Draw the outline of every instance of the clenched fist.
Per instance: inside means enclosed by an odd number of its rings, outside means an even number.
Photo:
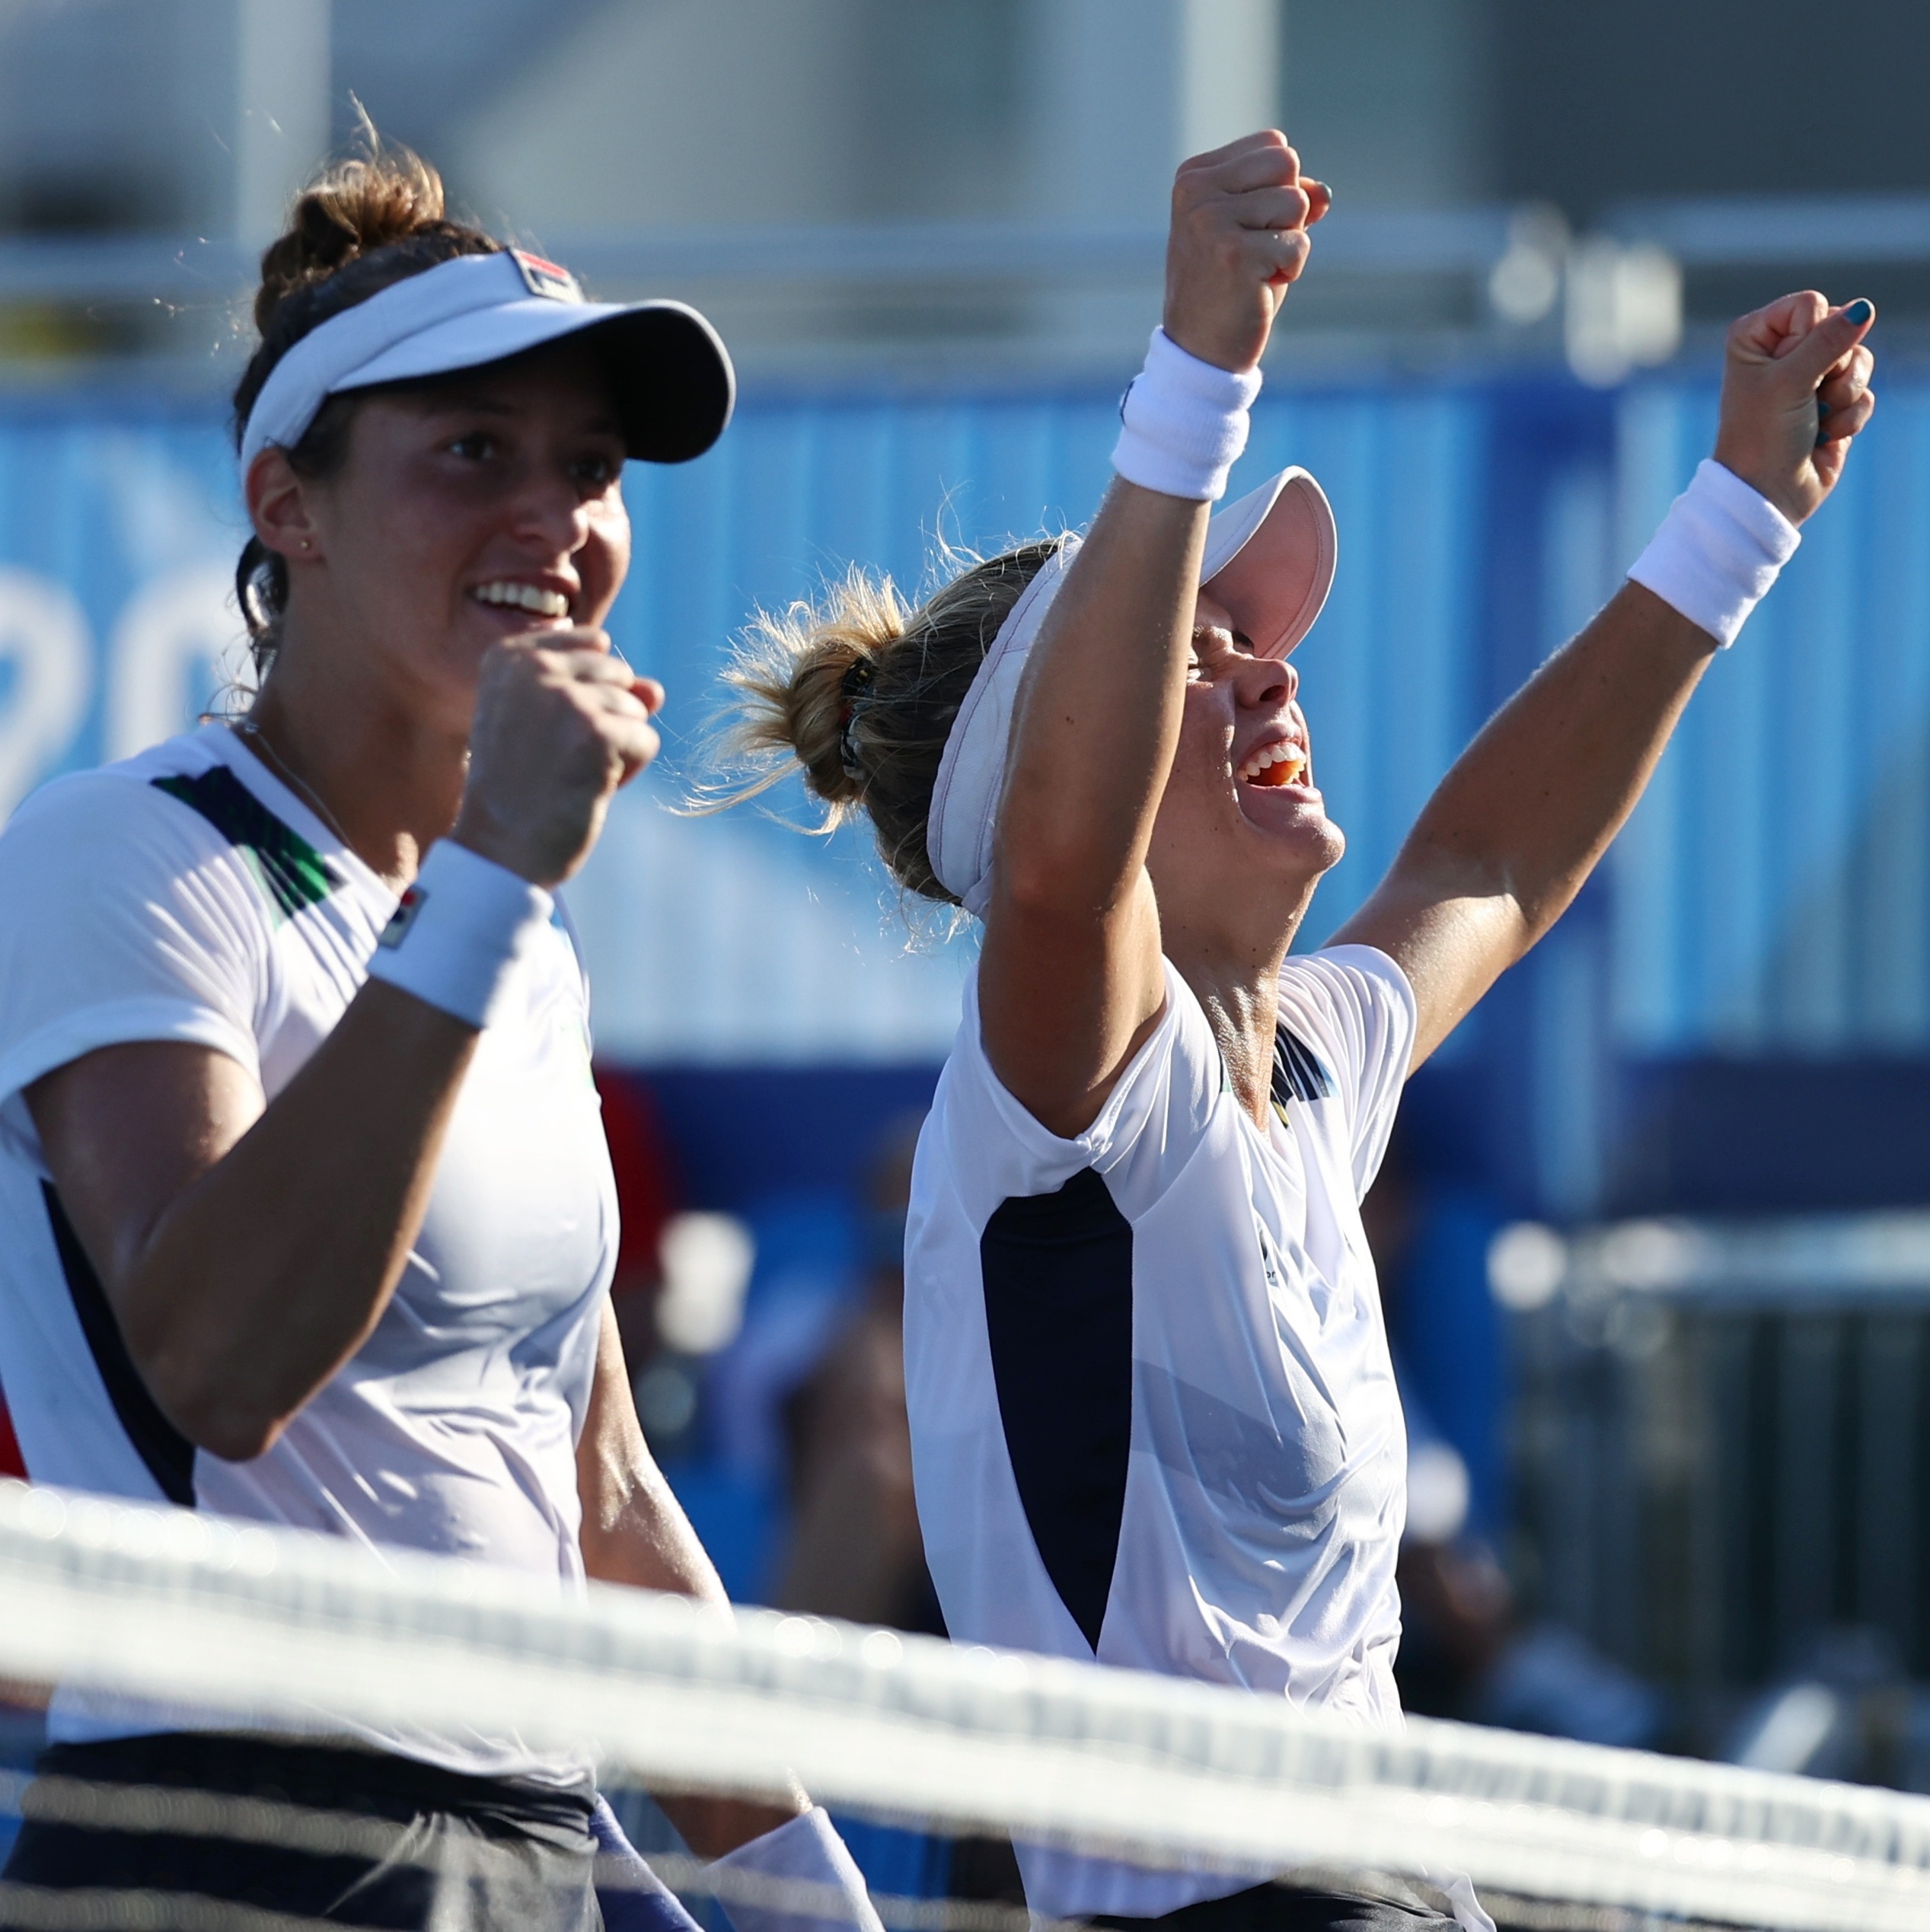
[[[1182,164],[1173,189],[1167,263],[1164,328],[1175,343],[1202,361],[1237,373],[1257,365],[1288,287],[1303,269],[1311,245],[1306,230],[1326,213],[1332,197],[1323,184],[1300,174],[1298,157],[1282,133],[1267,129]]]
[[[1833,309],[1822,294],[1806,290],[1786,296],[1732,324],[1728,333],[1715,458],[1799,525],[1813,514],[1833,489],[1842,471],[1850,441],[1870,420],[1876,401],[1869,386],[1875,359],[1863,341],[1874,319],[1874,306],[1865,299]]]
[[[659,738],[650,720],[664,700],[661,686],[635,674],[599,630],[545,630],[493,646],[483,662],[471,741],[471,764],[453,836],[457,841],[538,885],[552,888],[577,872],[594,847],[612,796],[656,757]]]

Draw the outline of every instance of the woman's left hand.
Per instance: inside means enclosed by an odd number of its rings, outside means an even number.
[[[1715,652],[1716,639],[1639,582],[1629,582],[1495,715],[1437,789],[1383,883],[1335,939],[1375,945],[1399,962],[1415,990],[1418,1015],[1415,1063],[1426,1058],[1504,971],[1530,948],[1568,907],[1635,805],[1690,695]],[[1715,459],[1798,524],[1814,514],[1840,478],[1850,441],[1871,417],[1873,355],[1862,342],[1874,318],[1867,301],[1833,309],[1822,295],[1804,291],[1740,319],[1730,329]]]
[[[1850,441],[1869,422],[1876,400],[1869,387],[1875,358],[1863,341],[1874,320],[1874,306],[1865,299],[1833,309],[1822,294],[1807,290],[1785,296],[1732,324],[1728,334],[1715,459],[1760,493],[1794,524],[1803,524],[1828,496],[1842,474]]]

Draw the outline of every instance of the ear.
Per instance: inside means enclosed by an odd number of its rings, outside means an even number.
[[[260,451],[250,466],[244,486],[246,505],[255,534],[266,548],[292,562],[319,561],[320,536],[311,515],[303,481],[294,473],[282,449],[272,445]]]

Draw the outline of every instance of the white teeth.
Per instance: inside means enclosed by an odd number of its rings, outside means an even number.
[[[1306,762],[1304,752],[1297,745],[1281,742],[1265,747],[1251,755],[1239,769],[1236,776],[1244,781],[1257,778],[1277,764],[1290,762],[1303,767]]]
[[[477,601],[493,605],[521,608],[538,615],[553,618],[566,617],[569,609],[568,599],[560,593],[532,585],[500,579],[478,586],[471,593]]]

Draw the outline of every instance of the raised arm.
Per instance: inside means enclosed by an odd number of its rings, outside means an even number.
[[[1393,956],[1413,984],[1420,1012],[1414,1064],[1425,1059],[1506,969],[1523,955],[1562,914],[1632,809],[1718,642],[1643,584],[1630,582],[1497,713],[1440,783],[1377,891],[1336,936],[1336,942],[1367,942]],[[1798,525],[1826,499],[1841,474],[1850,441],[1871,418],[1872,356],[1862,343],[1874,314],[1867,301],[1832,311],[1820,294],[1793,294],[1735,324],[1729,335],[1715,460]]]
[[[1001,809],[978,987],[984,1046],[1000,1079],[1050,1130],[1070,1137],[1088,1127],[1164,1003],[1160,927],[1144,861],[1178,739],[1209,505],[1116,480],[1052,607],[1025,674]],[[1297,158],[1281,134],[1267,131],[1183,164],[1174,189],[1163,327],[1172,340],[1201,362],[1236,373],[1256,367],[1281,304],[1308,256],[1306,224],[1327,206],[1325,190],[1300,178]]]

